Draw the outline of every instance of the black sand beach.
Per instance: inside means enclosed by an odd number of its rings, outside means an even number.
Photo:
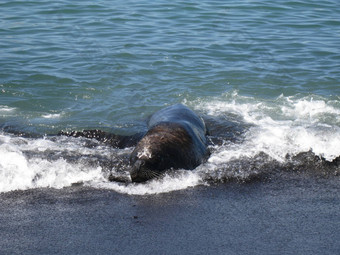
[[[1,254],[309,254],[340,254],[340,202],[338,177],[320,177],[290,174],[274,180],[258,181],[247,183],[228,183],[209,186],[201,186],[190,189],[163,194],[144,196],[134,196],[124,195],[108,190],[101,190],[79,186],[61,189],[41,189],[21,191],[0,194],[0,221],[1,235],[0,244]]]

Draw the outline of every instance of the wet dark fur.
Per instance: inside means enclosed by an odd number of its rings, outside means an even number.
[[[164,109],[154,114],[149,122],[150,128],[143,138],[139,142],[130,156],[131,174],[132,181],[137,182],[143,182],[154,177],[161,175],[165,170],[172,169],[194,169],[204,161],[209,154],[207,147],[205,135],[206,132],[204,123],[196,114],[186,107],[182,105],[175,105]]]

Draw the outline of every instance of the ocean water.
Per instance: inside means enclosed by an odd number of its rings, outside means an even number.
[[[171,192],[214,183],[243,182],[289,172],[300,172],[337,179],[339,175],[340,135],[340,2],[335,0],[313,1],[302,0],[296,1],[148,1],[11,1],[1,0],[0,8],[0,192],[46,188],[62,189],[76,184],[128,194],[141,195]],[[129,135],[146,129],[145,120],[155,111],[174,103],[183,103],[204,117],[208,126],[217,136],[222,137],[223,143],[211,147],[212,154],[208,161],[192,171],[180,171],[168,174],[162,179],[140,184],[109,182],[109,174],[128,176],[126,159],[133,148],[117,149],[88,139],[53,136],[61,130],[99,129],[118,134]]]

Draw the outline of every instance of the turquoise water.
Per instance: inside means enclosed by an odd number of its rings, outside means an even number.
[[[14,165],[19,174],[23,168],[33,169],[37,172],[53,167],[54,161],[44,168],[41,161],[37,162],[21,157],[24,149],[4,131],[8,127],[41,134],[54,134],[60,130],[80,130],[84,128],[98,128],[119,133],[133,133],[145,127],[145,118],[162,107],[176,103],[183,103],[202,114],[221,118],[231,118],[233,122],[252,127],[245,136],[245,143],[218,148],[205,168],[205,172],[214,171],[233,159],[241,157],[252,157],[261,151],[280,162],[284,161],[285,156],[310,151],[330,161],[340,155],[340,1],[321,1],[161,1],[6,1],[2,0],[0,4],[0,121],[2,139],[0,143],[3,155],[14,153],[13,162],[21,159],[23,165]],[[52,146],[29,140],[28,145],[37,150]],[[3,173],[12,170],[13,161],[1,165]],[[62,143],[53,146],[60,146],[65,150],[69,146]],[[75,165],[68,165],[64,167],[74,170]],[[81,151],[79,144],[72,149]],[[57,165],[64,165],[58,158]],[[58,183],[57,187],[65,185]]]
[[[220,97],[233,91],[260,100],[275,100],[279,95],[304,97],[314,95],[321,96],[324,101],[340,99],[340,21],[338,15],[340,11],[340,3],[336,1],[173,1],[85,1],[78,2],[60,1],[51,3],[47,1],[0,1],[1,22],[0,37],[0,103],[2,107],[15,108],[15,119],[37,127],[45,126],[42,131],[48,132],[63,128],[67,125],[74,127],[97,126],[111,126],[131,122],[166,105],[184,101],[207,100],[211,97]],[[48,114],[61,114],[61,118],[55,120],[39,118]],[[1,117],[6,121],[14,116]]]

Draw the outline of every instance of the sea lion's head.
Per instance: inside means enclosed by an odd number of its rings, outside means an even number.
[[[187,156],[188,147],[191,147],[191,138],[185,129],[179,125],[166,123],[168,124],[159,125],[152,127],[139,142],[130,156],[130,163],[131,167],[130,174],[132,182],[144,182],[150,179],[161,176],[166,170],[173,168],[177,169],[180,168],[187,167],[188,163]]]

